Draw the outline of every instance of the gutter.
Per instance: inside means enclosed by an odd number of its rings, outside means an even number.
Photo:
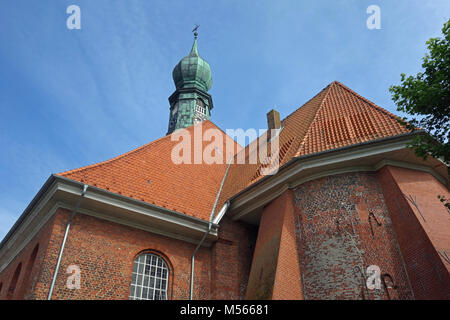
[[[145,206],[147,208],[162,212],[171,216],[184,219],[194,223],[206,224],[207,222],[206,220],[185,214],[166,208],[155,205],[144,201],[129,197],[100,188],[93,186],[89,186],[90,191],[95,191],[104,195],[125,201],[132,204],[137,205]],[[63,176],[55,175],[55,178],[58,180],[65,181],[69,183],[78,185],[83,187],[84,183],[64,177]]]
[[[75,216],[80,205],[81,201],[85,195],[88,188],[88,184],[84,184],[82,192],[68,221],[66,227],[64,236],[59,253],[57,262],[49,292],[47,300],[51,300],[52,295],[53,291],[60,265],[68,234],[71,224],[72,221]]]
[[[290,160],[280,167],[277,174],[282,170],[284,170],[295,162],[315,157],[342,151],[368,145],[380,143],[387,141],[400,139],[405,137],[412,136],[419,134],[423,134],[426,132],[423,130],[419,130],[407,133],[378,139],[359,143],[320,152],[295,157]],[[249,190],[271,178],[274,175],[266,175],[254,183],[243,189],[228,199],[230,202],[235,199]]]
[[[215,213],[217,204],[224,184],[231,164],[231,162],[230,162],[223,178],[217,195],[215,201],[213,208],[212,208],[209,220],[208,228],[203,237],[198,244],[194,250],[191,257],[191,264],[190,287],[190,300],[193,300],[194,275],[195,260],[195,256],[198,250],[201,246],[212,229],[214,213]],[[220,212],[222,217],[228,207],[229,203],[228,200],[227,202]]]
[[[169,219],[165,221],[182,225],[196,233],[203,234],[205,229],[209,226],[209,221],[155,205],[147,202],[132,198],[93,186],[89,186],[90,195],[98,196],[120,201],[127,205],[133,206],[140,210],[149,210],[154,211],[158,215],[163,215]],[[0,262],[4,258],[9,255],[8,251],[4,251],[7,245],[20,229],[37,207],[41,206],[41,201],[49,192],[56,185],[68,186],[75,189],[71,191],[77,198],[80,194],[79,188],[83,189],[84,183],[64,177],[53,173],[42,186],[8,232],[0,243]],[[213,223],[210,234],[216,235],[215,230],[216,225]],[[157,215],[155,219],[159,219]],[[194,244],[197,241],[193,240]]]
[[[55,180],[55,176],[51,175],[47,180],[23,212],[0,243],[0,249],[2,248],[15,232],[28,215],[38,202],[43,194],[48,190]]]

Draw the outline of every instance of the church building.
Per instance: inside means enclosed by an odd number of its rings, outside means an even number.
[[[407,144],[423,130],[410,131],[399,122],[397,117],[338,82],[334,81],[281,121],[276,109],[267,113],[268,130],[245,147],[212,122],[213,98],[208,92],[213,84],[210,66],[199,54],[196,36],[190,53],[177,64],[172,72],[176,90],[169,98],[169,120],[167,134],[161,138],[109,160],[50,176],[0,244],[0,299],[135,299],[139,300],[210,299],[291,299],[295,300],[346,299],[352,300],[429,299],[450,299],[450,214],[437,196],[450,197],[448,167],[442,160],[430,157],[425,160],[416,156]],[[255,156],[259,145],[265,145],[270,152],[275,151],[276,168]],[[200,145],[196,142],[180,151],[181,134],[195,136],[200,132],[203,141]],[[197,161],[198,154],[213,154],[216,161]],[[174,154],[193,161],[174,161]]]

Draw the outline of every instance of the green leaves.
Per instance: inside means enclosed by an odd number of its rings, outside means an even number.
[[[389,88],[393,100],[397,106],[397,110],[406,113],[412,117],[403,119],[399,121],[412,131],[422,127],[428,134],[421,135],[417,136],[411,144],[417,155],[426,158],[429,154],[434,157],[441,158],[448,163],[450,162],[450,147],[449,143],[450,137],[450,20],[444,24],[442,31],[443,33],[443,38],[432,38],[426,42],[428,51],[423,59],[422,67],[424,71],[419,73],[415,76],[407,76],[401,73],[401,85],[394,85]]]

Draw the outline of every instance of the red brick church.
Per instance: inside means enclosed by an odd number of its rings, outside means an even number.
[[[172,71],[176,89],[169,99],[170,111],[168,135],[107,161],[50,176],[0,244],[0,299],[344,299],[367,300],[410,299],[450,299],[450,214],[436,196],[449,197],[447,164],[430,156],[426,161],[417,157],[406,144],[423,131],[410,132],[397,121],[397,117],[359,95],[339,82],[333,82],[281,121],[276,110],[268,113],[268,129],[276,129],[276,138],[268,131],[244,148],[209,120],[213,104],[209,90],[212,84],[210,65],[200,57],[195,40],[191,51]],[[172,156],[178,142],[172,138],[181,130],[194,134],[196,130],[220,133],[220,145],[213,150],[223,161],[211,163],[174,163]],[[279,167],[275,174],[263,175],[262,170],[268,165],[261,161],[238,163],[237,158],[249,159],[257,142],[263,140],[274,150],[274,137],[278,145],[276,157]],[[200,145],[200,152],[208,151],[208,142]],[[198,148],[195,144],[187,157],[193,157]],[[220,152],[226,145],[232,145],[231,152]]]

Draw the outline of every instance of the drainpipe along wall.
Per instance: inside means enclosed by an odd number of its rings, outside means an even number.
[[[226,178],[231,164],[231,161],[228,166],[222,181],[217,195],[215,201],[213,208],[212,208],[209,220],[208,228],[203,237],[198,244],[194,250],[191,257],[191,267],[190,288],[190,300],[193,300],[194,275],[195,260],[195,256],[198,250],[201,246],[210,232],[212,228],[213,220],[217,204]],[[228,208],[228,201],[226,205]]]
[[[71,225],[71,223],[76,214],[79,207],[82,199],[85,195],[88,187],[88,185],[84,184],[82,192],[69,219],[66,226],[65,231],[65,232],[59,253],[58,258],[51,285],[47,300],[51,300],[52,295],[57,276],[59,270],[62,257],[69,230]]]

